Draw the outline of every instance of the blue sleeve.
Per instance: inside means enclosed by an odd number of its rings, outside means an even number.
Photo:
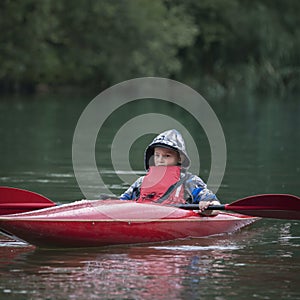
[[[201,201],[209,201],[218,200],[215,194],[211,191],[206,188],[202,188],[200,187],[192,190],[193,202],[194,203],[196,204],[200,202]]]
[[[140,177],[118,198],[121,200],[134,200],[138,199],[140,190],[140,187],[144,177]]]
[[[207,188],[207,186],[203,181],[202,179],[197,176],[193,175],[187,180],[186,185],[187,191],[190,195],[192,199],[192,203],[196,204],[200,202],[201,201],[209,201],[218,200],[215,194]]]
[[[126,192],[122,194],[119,199],[122,200],[131,200],[132,198],[132,197],[128,192],[127,194]]]

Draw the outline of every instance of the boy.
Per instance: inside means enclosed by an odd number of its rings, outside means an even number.
[[[164,132],[158,135],[147,148],[145,152],[145,169],[149,172],[144,176],[138,178],[120,197],[121,200],[135,200],[138,202],[153,202],[166,204],[183,203],[199,203],[199,209],[202,213],[209,205],[219,205],[220,203],[215,194],[211,192],[201,178],[192,174],[187,171],[190,165],[190,160],[185,148],[185,143],[181,134],[177,130],[173,129]],[[217,214],[209,210],[204,214]]]

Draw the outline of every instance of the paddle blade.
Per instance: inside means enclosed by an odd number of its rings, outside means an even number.
[[[283,219],[300,220],[300,198],[296,196],[287,194],[262,194],[248,197],[238,200],[230,204],[225,204],[225,209],[240,213],[245,214],[252,216],[263,217],[268,218]]]
[[[12,214],[17,213],[25,212],[29,211],[49,207],[57,205],[49,199],[37,193],[21,189],[9,187],[0,187],[0,215]]]

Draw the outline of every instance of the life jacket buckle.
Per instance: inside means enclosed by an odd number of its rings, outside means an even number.
[[[143,196],[143,200],[149,200],[153,199],[156,195],[156,192],[153,192],[145,196]]]

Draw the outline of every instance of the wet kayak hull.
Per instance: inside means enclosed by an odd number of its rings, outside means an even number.
[[[161,242],[189,238],[198,238],[213,235],[233,232],[256,221],[258,218],[236,214],[226,213],[220,213],[216,216],[208,217],[200,216],[198,212],[152,204],[140,204],[129,201],[90,201],[86,200],[50,208],[43,209],[32,212],[0,216],[0,229],[13,235],[33,245],[49,248],[58,247],[97,247],[114,245]]]

